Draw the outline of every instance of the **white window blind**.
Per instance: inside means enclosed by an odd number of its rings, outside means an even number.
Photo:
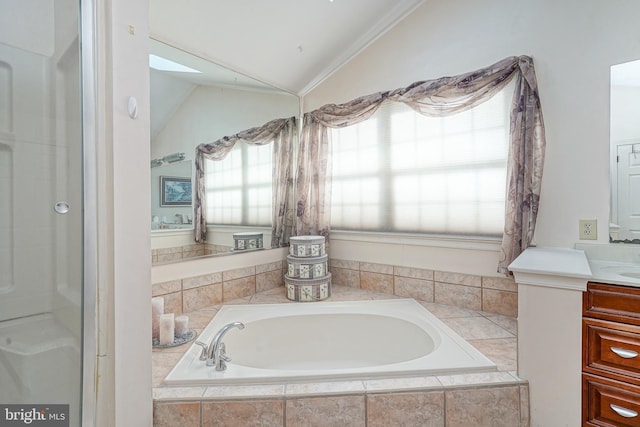
[[[234,147],[222,161],[205,160],[205,169],[206,217],[208,224],[267,226],[271,224],[272,214],[272,156],[273,144],[261,145],[250,145],[243,143],[236,143]]]
[[[399,102],[385,102],[371,119],[354,126],[332,130],[332,179],[331,228],[353,230],[491,236],[501,235],[503,231],[507,156],[509,136],[509,96],[512,92],[510,85],[490,100],[466,112],[442,118],[431,118],[423,116]]]

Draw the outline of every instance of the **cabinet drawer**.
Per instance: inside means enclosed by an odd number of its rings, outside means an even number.
[[[640,387],[630,385],[583,373],[583,425],[588,426],[611,427],[640,427]]]
[[[608,376],[635,384],[640,386],[640,327],[593,319],[583,318],[583,370],[595,374]]]
[[[617,285],[611,285],[589,282],[587,286],[587,291],[583,293],[583,315],[590,317],[633,324],[640,325],[640,288]]]

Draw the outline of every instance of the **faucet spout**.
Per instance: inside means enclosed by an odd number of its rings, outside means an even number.
[[[245,325],[240,322],[233,322],[222,327],[215,335],[207,349],[206,366],[215,366],[215,370],[222,371],[226,369],[226,362],[230,360],[226,355],[225,346],[222,340],[223,336],[232,328],[244,329]]]

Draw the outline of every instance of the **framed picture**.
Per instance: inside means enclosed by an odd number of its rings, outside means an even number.
[[[192,183],[190,178],[160,176],[160,206],[192,206]]]

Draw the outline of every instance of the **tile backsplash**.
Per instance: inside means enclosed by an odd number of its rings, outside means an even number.
[[[284,285],[284,276],[283,261],[270,263],[196,276],[188,277],[171,281],[152,284],[152,297],[161,296],[165,299],[165,312],[173,312],[177,314],[185,312],[189,312],[235,299],[252,295],[256,293]]]
[[[337,284],[356,287],[425,301],[458,306],[466,309],[477,310],[517,317],[517,285],[512,278],[483,276],[399,266],[395,266],[347,260],[330,259],[330,268],[332,275],[332,283]]]
[[[216,245],[205,243],[194,243],[194,244],[164,248],[152,249],[151,255],[152,259],[152,264],[157,264],[180,261],[185,259],[203,256],[223,253],[227,253],[231,250],[231,246]]]
[[[399,266],[372,263],[349,260],[330,259],[330,268],[333,284],[360,288],[424,301],[457,306],[462,308],[500,314],[513,317],[517,317],[517,285],[512,278],[483,276]],[[153,284],[153,296],[164,296],[166,310],[178,313],[195,311],[200,308],[247,296],[284,285],[284,276],[287,266],[285,260],[275,262],[230,270]]]

